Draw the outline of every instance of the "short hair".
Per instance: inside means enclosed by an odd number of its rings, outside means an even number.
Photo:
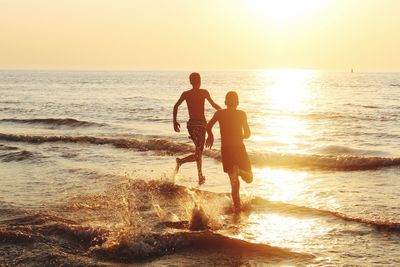
[[[228,106],[235,106],[239,105],[239,99],[238,94],[234,91],[230,91],[226,94],[225,99],[225,104]]]
[[[199,84],[201,82],[201,78],[199,73],[195,72],[194,72],[190,74],[189,78],[190,82],[192,85],[197,84]]]

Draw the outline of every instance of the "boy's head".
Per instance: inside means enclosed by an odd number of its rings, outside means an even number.
[[[226,94],[225,99],[225,103],[228,108],[236,108],[239,104],[239,99],[238,94],[234,91],[230,91]]]
[[[201,82],[201,78],[199,73],[195,72],[194,72],[190,74],[189,78],[190,82],[193,87],[200,87]]]

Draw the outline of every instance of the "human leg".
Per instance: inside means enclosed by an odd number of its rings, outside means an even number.
[[[191,138],[195,146],[195,153],[188,156],[184,158],[176,158],[176,165],[175,172],[178,172],[181,165],[188,162],[192,162],[196,161],[197,168],[198,174],[198,181],[199,185],[200,185],[204,184],[205,180],[205,178],[202,173],[202,154],[204,146],[205,140],[205,128],[201,126],[188,126],[188,130],[190,137]]]
[[[198,184],[200,185],[204,184],[205,180],[205,177],[203,176],[202,169],[202,153],[204,148],[205,138],[205,127],[203,126],[188,126],[188,130],[191,138],[195,146],[195,158],[197,167],[198,177]]]
[[[233,151],[231,147],[221,147],[221,152],[223,168],[224,172],[228,174],[230,179],[231,189],[231,194],[234,208],[235,212],[239,212],[240,210],[240,201],[239,188],[240,186],[238,176],[238,170],[237,166],[234,165],[234,159],[233,155],[234,155]]]
[[[175,172],[178,172],[182,164],[189,162],[192,162],[196,161],[196,154],[190,154],[190,155],[183,158],[176,158],[176,165]]]
[[[238,176],[239,176],[247,183],[251,183],[253,180],[253,176],[251,164],[246,150],[245,145],[238,147],[235,155],[236,157],[236,163],[238,165],[234,167],[237,169]]]
[[[231,186],[231,191],[232,199],[234,207],[235,212],[240,212],[241,205],[240,202],[240,193],[239,195],[240,183],[238,177],[238,173],[235,171],[233,171],[229,173],[229,175]]]
[[[196,147],[196,151],[195,156],[196,156],[196,160],[198,175],[198,184],[201,185],[205,183],[205,177],[203,176],[202,169],[202,150],[198,147]]]

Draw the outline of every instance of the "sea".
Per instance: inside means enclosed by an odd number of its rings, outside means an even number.
[[[239,109],[246,112],[252,135],[245,143],[253,167],[254,181],[250,184],[241,181],[242,212],[237,214],[232,211],[229,177],[222,170],[218,124],[213,130],[216,140],[213,148],[204,150],[203,161],[204,185],[198,186],[196,163],[186,163],[175,173],[176,158],[188,155],[195,150],[186,130],[188,114],[185,102],[177,110],[182,132],[174,132],[172,121],[173,107],[183,91],[191,88],[188,77],[191,71],[64,71],[0,70],[0,266],[400,266],[400,73],[358,73],[287,69],[272,70],[216,71],[201,71],[202,88],[207,89],[214,101],[223,107],[225,94],[235,90],[239,96]],[[206,118],[210,119],[215,111],[206,101]]]

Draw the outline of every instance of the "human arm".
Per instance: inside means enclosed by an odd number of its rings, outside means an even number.
[[[219,110],[221,109],[221,107],[213,101],[213,100],[210,95],[208,91],[206,91],[206,98],[207,100],[211,105],[214,109]]]
[[[178,100],[175,104],[173,110],[173,125],[174,129],[176,132],[180,132],[180,125],[177,121],[177,116],[178,108],[180,105],[185,99],[185,95],[183,92],[182,94]]]
[[[247,116],[245,112],[243,112],[242,122],[243,128],[243,138],[246,139],[250,137],[251,136],[251,132],[247,121]]]
[[[212,131],[212,129],[215,123],[217,122],[218,118],[218,111],[217,111],[212,118],[208,123],[206,127],[207,134],[206,147],[211,149],[213,145],[214,141],[214,137]]]

